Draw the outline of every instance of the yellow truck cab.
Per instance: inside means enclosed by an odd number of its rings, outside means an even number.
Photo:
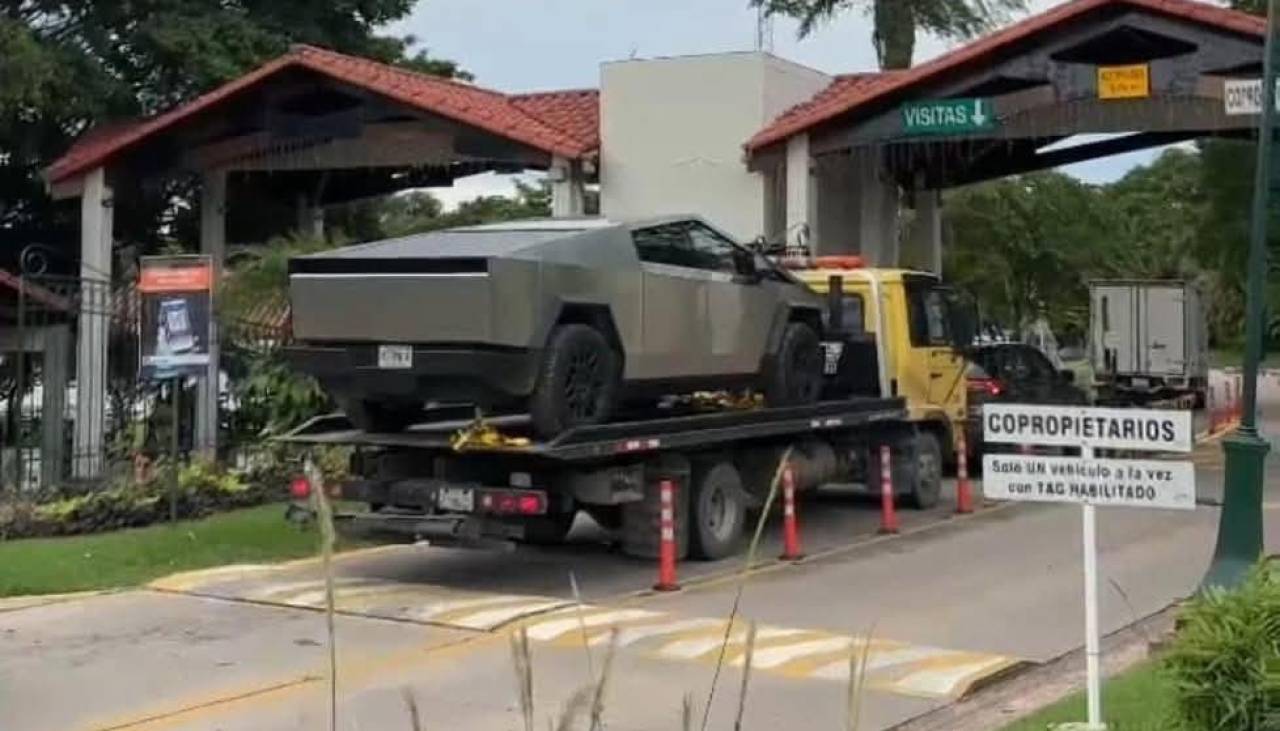
[[[967,413],[966,362],[961,350],[966,335],[957,331],[954,297],[938,276],[930,273],[898,269],[864,267],[857,256],[830,257],[786,257],[781,263],[816,292],[831,296],[834,281],[838,278],[844,327],[861,327],[862,332],[873,337],[877,371],[866,386],[882,395],[904,398],[910,417],[922,434],[935,436],[944,461],[953,462],[956,434],[960,433]]]

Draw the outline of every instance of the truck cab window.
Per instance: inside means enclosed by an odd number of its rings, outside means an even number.
[[[693,265],[698,268],[735,274],[747,274],[748,272],[740,270],[740,264],[748,255],[734,243],[714,230],[697,222],[688,222],[687,229],[693,256]]]
[[[909,329],[912,345],[916,347],[945,346],[951,345],[948,302],[944,292],[939,289],[922,285],[908,286]]]
[[[680,266],[687,266],[688,252],[690,246],[687,234],[679,224],[669,224],[632,231],[633,241],[639,258],[642,262]]]

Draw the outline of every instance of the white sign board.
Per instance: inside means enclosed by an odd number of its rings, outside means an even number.
[[[1229,116],[1250,115],[1256,115],[1261,113],[1263,104],[1262,82],[1259,78],[1249,80],[1228,80],[1224,82],[1223,96],[1224,100],[1225,114]],[[1277,94],[1277,110],[1280,111],[1280,94]],[[1277,80],[1277,88],[1280,89],[1280,80]]]
[[[1174,509],[1195,509],[1195,475],[1193,463],[1158,460],[1131,460],[1024,455],[986,454],[983,460],[983,492],[986,497],[999,500],[1088,504],[1105,507],[1117,506]]]
[[[1193,439],[1191,411],[1184,411],[1000,404],[988,404],[983,406],[982,429],[984,441],[990,443],[1082,447],[1170,452],[1191,452]]]

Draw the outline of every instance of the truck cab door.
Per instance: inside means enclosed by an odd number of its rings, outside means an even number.
[[[952,292],[939,284],[935,278],[919,275],[904,275],[910,346],[911,352],[906,364],[910,380],[929,408],[944,411],[951,419],[961,419],[965,417],[966,389],[964,375],[966,364],[961,352],[956,346],[956,323],[952,315]]]

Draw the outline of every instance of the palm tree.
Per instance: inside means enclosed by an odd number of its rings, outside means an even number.
[[[799,34],[803,38],[823,22],[840,13],[856,7],[870,11],[874,22],[873,43],[882,69],[901,69],[911,67],[918,29],[948,38],[970,38],[1005,20],[1011,12],[1025,10],[1027,0],[751,0],[752,7],[763,7],[768,13],[788,16],[800,20]]]

